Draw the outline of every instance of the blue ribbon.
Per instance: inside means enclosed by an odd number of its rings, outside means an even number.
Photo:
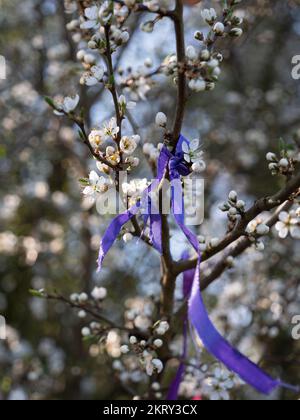
[[[184,295],[188,300],[188,313],[184,320],[184,341],[182,359],[175,378],[170,387],[168,395],[168,400],[176,400],[178,396],[178,391],[185,369],[184,360],[187,355],[187,346],[188,324],[189,322],[193,334],[198,335],[206,349],[229,369],[258,391],[264,394],[269,394],[278,387],[283,387],[299,392],[299,387],[293,387],[273,378],[230,345],[221,335],[210,320],[200,292],[200,273],[201,255],[197,236],[188,229],[184,223],[183,190],[181,196],[180,203],[176,197],[172,187],[171,197],[172,211],[177,224],[199,256],[196,270],[190,270],[184,274]],[[171,183],[176,182],[181,185],[181,176],[187,176],[191,171],[185,162],[182,147],[183,143],[190,143],[181,135],[174,155],[165,146],[161,151],[158,162],[158,171],[155,184],[160,183],[168,171]],[[133,218],[141,208],[141,202],[151,203],[149,196],[152,186],[151,184],[143,194],[141,201],[124,213],[116,217],[111,223],[103,237],[100,248],[98,263],[100,271],[105,257],[117,238],[123,226]],[[155,248],[162,254],[162,230],[160,214],[154,214],[150,211],[145,220],[150,220],[150,238]]]

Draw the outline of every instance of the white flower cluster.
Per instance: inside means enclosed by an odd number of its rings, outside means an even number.
[[[99,176],[95,171],[91,171],[89,177],[88,181],[88,185],[84,188],[83,193],[84,195],[96,198],[98,194],[102,194],[108,191],[108,190],[112,185],[112,184],[111,180],[103,176]]]
[[[231,191],[228,197],[228,201],[219,206],[219,209],[224,212],[227,212],[230,222],[236,222],[238,215],[243,215],[245,211],[245,207],[246,203],[242,200],[238,200],[238,195],[236,191]]]
[[[113,9],[110,1],[105,1],[99,6],[94,6],[86,8],[84,12],[84,17],[83,17],[80,25],[81,29],[90,30],[92,29],[97,30],[102,29],[104,25],[114,23],[118,23],[118,18],[126,18],[129,12],[126,6],[122,8],[116,7]],[[112,24],[113,31],[116,31],[116,38],[121,41],[121,44],[127,42],[129,38],[129,34],[125,31],[121,31],[116,27]]]
[[[271,152],[267,153],[266,158],[269,163],[269,168],[273,176],[274,175],[282,174],[285,175],[291,175],[295,171],[295,167],[300,161],[300,153],[293,150],[292,149],[288,150],[283,149],[281,152],[279,157],[274,153]]]
[[[121,354],[128,355],[132,351],[139,358],[140,362],[148,376],[152,376],[154,374],[160,374],[164,368],[163,363],[157,356],[157,350],[161,348],[164,344],[162,339],[157,337],[165,335],[170,328],[168,322],[164,321],[160,321],[154,325],[153,330],[153,336],[147,341],[143,339],[139,340],[134,336],[129,336],[129,343],[121,346],[120,349]]]
[[[111,165],[115,166],[119,164],[121,160],[121,152],[125,157],[125,163],[130,169],[139,166],[139,159],[132,156],[136,149],[140,141],[140,136],[136,135],[128,136],[122,136],[118,145],[118,149],[114,146],[110,145],[106,145],[106,141],[111,141],[116,142],[120,129],[117,124],[116,118],[112,118],[109,122],[105,123],[102,128],[96,128],[91,131],[88,137],[90,144],[94,150],[107,160]],[[125,112],[128,105],[131,107],[135,105],[132,103],[127,104],[125,98],[126,97],[119,97],[119,103],[121,112]],[[101,168],[107,171],[107,169],[101,165]]]
[[[125,44],[129,39],[129,33],[123,26],[124,20],[128,17],[129,11],[127,6],[120,7],[115,4],[113,10],[112,3],[108,1],[104,1],[100,6],[94,5],[85,9],[83,17],[79,20],[74,20],[67,24],[68,31],[79,31],[76,35],[78,43],[80,40],[83,47],[77,52],[77,58],[82,64],[85,71],[80,79],[80,83],[88,86],[92,86],[102,82],[107,82],[106,77],[105,70],[102,65],[97,64],[96,56],[88,50],[95,50],[101,54],[105,54],[108,47],[104,25],[110,23],[109,32],[109,46],[112,53],[119,47]],[[90,38],[86,43],[81,36],[80,29],[84,31],[93,31]],[[76,41],[74,34],[73,39]]]
[[[87,293],[73,293],[70,297],[70,302],[83,308],[79,310],[78,314],[78,318],[85,319],[87,315],[86,309],[90,299]],[[81,333],[83,337],[88,337],[98,333],[101,329],[101,325],[96,322],[91,322],[89,326],[83,327]],[[107,289],[103,287],[95,287],[91,293],[91,297],[93,301],[102,302],[107,296]]]
[[[223,21],[219,21],[215,9],[203,9],[201,13],[205,22],[212,28],[206,39],[203,33],[197,31],[194,36],[195,39],[203,44],[200,50],[191,45],[186,48],[186,61],[184,67],[185,72],[188,82],[189,87],[192,91],[199,92],[207,90],[213,90],[218,79],[221,73],[220,64],[223,59],[222,55],[216,52],[212,52],[211,46],[214,41],[213,37],[230,35],[236,37],[242,36],[243,32],[239,26],[242,24],[242,20],[234,16],[227,16]],[[175,56],[168,56],[163,65],[164,73],[177,77],[178,68],[183,64],[181,62],[178,66]]]
[[[208,395],[210,400],[230,400],[230,396],[229,391],[233,388],[235,384],[234,380],[234,376],[226,370],[220,368],[216,368],[213,373],[213,376],[205,379],[204,383],[204,387],[203,391],[205,395]]]
[[[243,22],[239,17],[233,16],[228,18],[223,21],[218,21],[218,17],[215,8],[211,8],[202,10],[201,14],[203,19],[212,29],[213,33],[217,36],[222,36],[227,33],[231,36],[235,37],[239,37],[244,33],[240,26]],[[228,28],[228,31],[225,30]]]

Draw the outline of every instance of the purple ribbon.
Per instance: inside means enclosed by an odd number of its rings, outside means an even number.
[[[181,135],[174,155],[165,146],[161,151],[158,162],[158,171],[156,181],[147,188],[139,202],[124,213],[116,217],[111,223],[103,237],[100,248],[98,263],[100,271],[106,255],[118,236],[123,226],[137,214],[141,207],[141,203],[147,203],[150,210],[145,219],[150,221],[150,233],[152,244],[162,254],[162,230],[160,214],[151,214],[151,199],[149,193],[152,187],[160,183],[168,171],[171,183],[171,197],[172,211],[177,224],[197,253],[199,257],[196,270],[190,270],[184,274],[184,295],[188,300],[188,313],[184,320],[184,328],[183,335],[184,339],[182,359],[175,378],[171,384],[167,398],[172,401],[177,399],[180,384],[185,371],[184,361],[187,355],[188,327],[189,322],[193,334],[197,334],[206,349],[229,369],[237,374],[242,379],[258,391],[268,395],[275,389],[279,387],[284,387],[297,392],[299,388],[291,386],[273,378],[230,345],[221,335],[210,320],[200,292],[200,273],[201,255],[197,236],[185,226],[184,221],[183,193],[181,183],[181,176],[187,176],[191,171],[185,162],[182,150],[183,142],[190,143]],[[175,193],[172,183],[176,183],[176,187],[181,191],[180,198]],[[186,254],[184,258],[189,258]]]

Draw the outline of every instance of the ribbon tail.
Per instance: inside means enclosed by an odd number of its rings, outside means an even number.
[[[159,214],[150,214],[150,238],[155,249],[161,254],[162,254],[162,224],[161,215]]]
[[[274,379],[229,344],[221,335],[214,326],[210,320],[201,295],[200,288],[200,258],[199,260],[195,274],[191,296],[189,302],[189,308],[188,310],[189,320],[194,330],[198,335],[206,349],[220,361],[230,370],[236,373],[242,379],[258,391],[264,394],[270,394],[273,390],[282,385],[280,381]]]
[[[113,245],[119,234],[123,226],[133,218],[136,214],[138,210],[138,206],[136,205],[127,211],[115,217],[109,226],[104,235],[101,242],[98,260],[98,271],[100,271],[105,257]]]

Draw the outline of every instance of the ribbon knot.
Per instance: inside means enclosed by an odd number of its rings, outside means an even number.
[[[176,155],[171,157],[169,163],[169,167],[171,178],[176,177],[177,173],[182,176],[188,176],[191,172],[191,170],[187,164],[184,159],[184,153],[182,152],[178,152],[175,154]]]

